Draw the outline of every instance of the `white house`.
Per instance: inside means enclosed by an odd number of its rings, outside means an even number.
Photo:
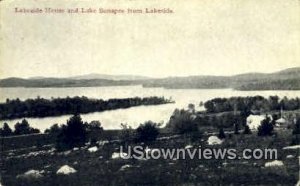
[[[259,126],[260,126],[262,121],[266,118],[266,115],[250,115],[248,116],[246,121],[248,126],[249,126],[250,130],[257,130]],[[272,117],[271,115],[267,115],[267,117],[269,117],[272,121]]]
[[[280,119],[276,120],[276,125],[281,125],[286,123],[286,120],[285,119],[281,117]]]

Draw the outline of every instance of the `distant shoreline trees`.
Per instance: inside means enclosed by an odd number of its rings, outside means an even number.
[[[209,113],[215,113],[233,111],[249,112],[250,110],[265,111],[270,111],[283,109],[284,110],[295,110],[300,109],[300,98],[296,98],[288,99],[287,97],[283,97],[281,100],[278,96],[270,96],[267,98],[265,98],[261,96],[252,96],[250,97],[240,97],[220,98],[216,98],[209,100],[204,103],[205,110]]]
[[[142,98],[136,97],[132,98],[114,99],[105,100],[99,99],[90,99],[86,97],[77,97],[79,96],[71,98],[69,97],[65,98],[61,98],[45,99],[39,97],[35,99],[28,99],[24,101],[18,99],[11,100],[7,99],[5,103],[0,103],[0,120],[7,119],[12,119],[28,117],[37,117],[56,116],[69,114],[82,113],[98,112],[123,108],[127,108],[135,106],[146,105],[155,105],[171,103],[173,102],[163,97],[150,97]]]
[[[33,134],[40,133],[40,130],[35,128],[30,127],[30,126],[27,120],[25,119],[24,118],[21,122],[17,122],[14,127],[16,129],[13,131],[6,122],[3,126],[4,127],[0,128],[0,136],[2,137],[6,137],[16,135],[20,135]]]

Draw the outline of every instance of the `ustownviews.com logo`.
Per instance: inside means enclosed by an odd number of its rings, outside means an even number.
[[[215,159],[230,159],[228,160],[243,159],[247,160],[252,159],[259,159],[272,160],[277,159],[277,149],[244,149],[238,153],[238,150],[233,148],[203,148],[199,147],[195,148],[191,146],[188,146],[184,148],[151,148],[140,146],[129,146],[126,149],[122,146],[120,146],[120,158],[125,159],[132,159],[143,160],[148,159],[170,159],[174,160],[185,159],[202,159],[206,160]]]

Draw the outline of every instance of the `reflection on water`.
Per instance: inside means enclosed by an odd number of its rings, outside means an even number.
[[[35,98],[38,96],[45,98],[58,97],[64,97],[85,96],[91,98],[103,99],[116,98],[138,97],[161,96],[175,100],[176,104],[171,104],[152,106],[141,106],[115,110],[85,114],[82,115],[83,121],[88,121],[99,120],[105,129],[115,129],[120,128],[120,123],[126,123],[136,128],[142,122],[149,120],[166,123],[171,115],[175,108],[185,108],[190,103],[195,104],[198,110],[203,109],[198,106],[201,101],[205,101],[217,97],[246,96],[252,96],[259,95],[264,96],[277,95],[280,97],[286,96],[289,98],[295,97],[300,95],[300,91],[239,91],[228,89],[174,89],[152,88],[144,88],[140,86],[117,86],[115,87],[86,87],[64,88],[0,88],[0,102],[5,102],[6,98],[11,99],[19,98],[22,100],[29,98]],[[70,116],[64,115],[66,116],[62,116],[39,118],[27,118],[30,125],[43,131],[47,128],[56,123],[60,124],[65,123]],[[22,119],[16,119],[18,120],[0,121],[1,125],[6,121],[12,128],[16,122]]]

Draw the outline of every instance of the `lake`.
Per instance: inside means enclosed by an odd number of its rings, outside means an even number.
[[[195,104],[197,110],[203,110],[199,105],[200,101],[206,101],[213,98],[218,97],[245,96],[251,96],[260,95],[265,97],[277,95],[280,97],[287,96],[289,99],[300,95],[300,91],[283,91],[279,90],[273,91],[241,91],[229,89],[175,89],[153,88],[144,88],[141,86],[115,86],[113,87],[82,87],[60,88],[0,88],[0,102],[5,102],[7,98],[12,99],[20,98],[22,100],[29,98],[35,98],[39,96],[43,98],[69,97],[80,96],[85,96],[89,98],[103,99],[137,97],[162,96],[166,98],[171,98],[177,103],[152,106],[141,106],[124,109],[113,110],[102,112],[97,112],[81,115],[83,120],[89,122],[95,120],[99,120],[104,128],[105,129],[119,129],[121,123],[126,123],[134,128],[145,121],[150,120],[157,122],[161,122],[165,124],[169,119],[175,108],[186,108],[189,103]],[[43,131],[56,123],[61,124],[66,123],[66,121],[71,115],[63,115],[65,116],[60,116],[40,118],[26,118],[31,126],[39,129]],[[21,119],[15,119],[13,120],[4,120],[0,121],[1,127],[6,121],[12,129],[17,121],[21,121]]]

